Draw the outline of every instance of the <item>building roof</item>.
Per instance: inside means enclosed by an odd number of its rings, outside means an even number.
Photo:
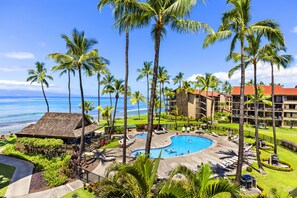
[[[206,92],[205,91],[195,90],[194,92],[190,92],[196,95],[200,95],[205,97],[206,96]],[[208,91],[207,94],[209,97],[212,96],[212,93],[214,97],[218,97],[219,95],[219,93],[214,91]]]
[[[277,95],[286,95],[288,96],[293,95],[297,95],[297,88],[283,88],[283,87],[279,85],[275,85],[274,88],[274,94]],[[244,93],[245,95],[250,94],[254,94],[254,87],[252,86],[245,86],[245,91]],[[240,95],[240,86],[234,86],[232,90],[231,96],[232,95]],[[271,86],[258,86],[264,90],[264,94],[271,94]]]
[[[82,115],[77,113],[62,113],[48,112],[43,115],[37,123],[29,125],[21,130],[20,132],[16,133],[16,135],[26,136],[45,137],[68,138],[77,138],[81,136],[81,129]],[[91,133],[101,127],[97,125],[92,123],[85,117],[85,134]]]

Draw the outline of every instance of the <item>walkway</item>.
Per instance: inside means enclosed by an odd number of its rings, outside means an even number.
[[[10,157],[3,155],[0,154],[0,163],[6,164],[10,166],[12,166],[16,168],[9,186],[7,190],[5,195],[7,198],[25,195],[29,193],[31,178],[34,166],[32,163],[22,160],[16,158]]]

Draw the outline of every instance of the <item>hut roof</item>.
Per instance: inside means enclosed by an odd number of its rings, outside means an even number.
[[[66,138],[77,138],[81,136],[81,130],[82,118],[81,114],[75,113],[63,113],[49,112],[44,114],[36,124],[32,124],[22,129],[20,132],[16,133],[17,135],[24,136],[49,137]],[[85,134],[91,133],[99,128],[99,126],[90,122],[85,116]]]

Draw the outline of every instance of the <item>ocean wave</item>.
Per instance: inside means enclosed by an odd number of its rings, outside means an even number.
[[[45,113],[43,112],[32,112],[34,113],[30,113],[16,114],[10,115],[0,116],[0,118],[4,118],[19,117],[25,116],[36,115],[41,115]]]
[[[131,112],[138,111],[138,109],[131,109],[127,110],[127,112]],[[140,108],[139,111],[143,111],[148,109],[147,108]],[[121,112],[123,112],[122,110]]]
[[[16,123],[12,125],[6,126],[1,126],[0,129],[0,134],[9,134],[7,133],[12,132],[14,133],[19,131],[23,128],[31,124],[35,124],[37,122],[31,121],[27,122],[21,123]]]

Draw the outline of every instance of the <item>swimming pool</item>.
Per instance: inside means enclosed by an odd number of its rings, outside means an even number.
[[[147,138],[147,133],[140,133],[142,134],[138,134],[134,137],[143,139]]]
[[[177,136],[173,136],[170,138],[172,143],[169,145],[165,147],[151,149],[150,157],[153,158],[157,158],[162,150],[162,154],[161,158],[165,158],[179,156],[197,152],[206,148],[212,145],[213,141],[207,138],[196,136],[184,135],[181,135]],[[146,151],[143,149],[140,149],[133,151],[131,155],[134,157],[139,153],[143,153]]]

